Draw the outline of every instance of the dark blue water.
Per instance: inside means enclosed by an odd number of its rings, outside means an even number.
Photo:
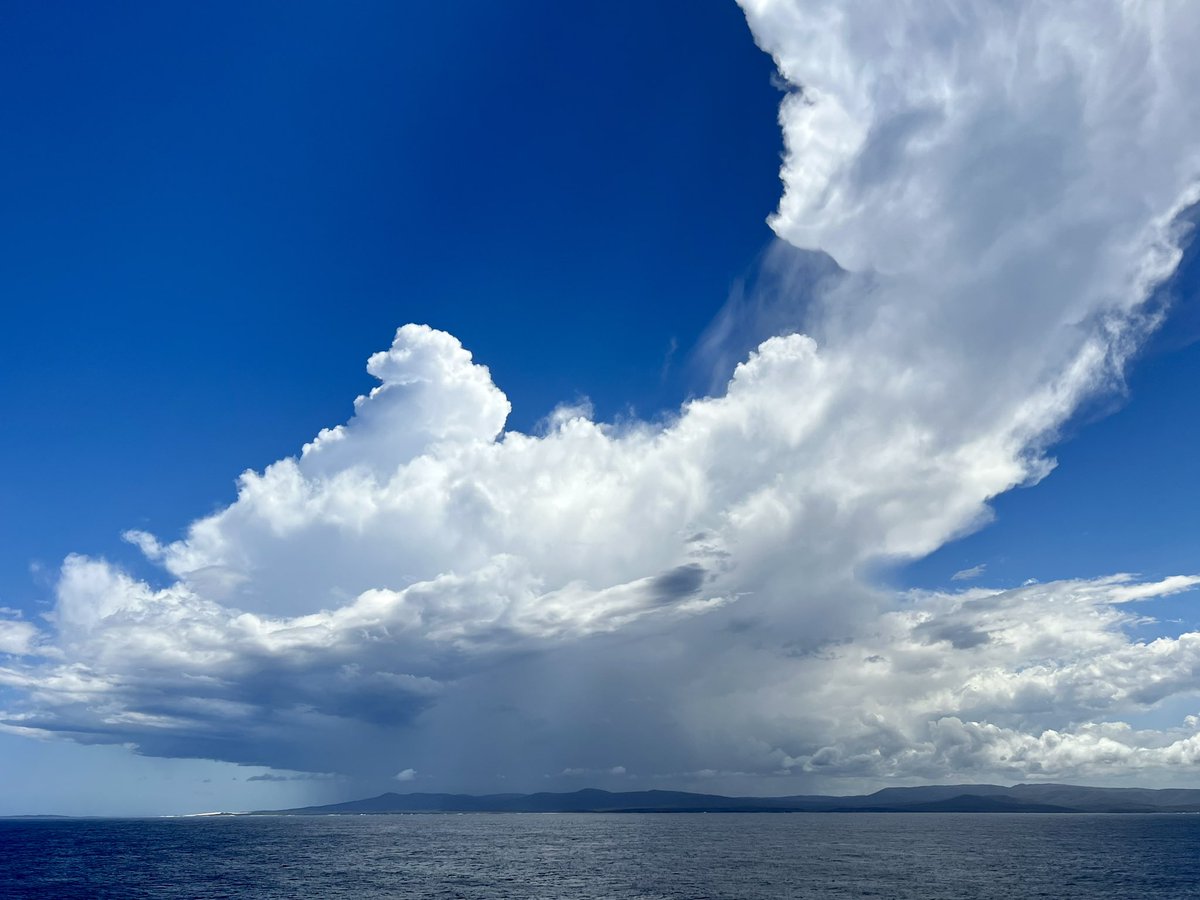
[[[669,898],[957,898],[1200,898],[1200,816],[1168,815],[1124,816],[988,814],[728,814],[722,815],[470,814],[368,817],[123,820],[0,820],[0,898],[394,898],[662,900]]]

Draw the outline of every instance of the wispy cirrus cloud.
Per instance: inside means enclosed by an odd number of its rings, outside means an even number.
[[[962,581],[976,579],[983,575],[986,570],[986,564],[978,564],[973,566],[959,570],[951,575],[951,581]]]

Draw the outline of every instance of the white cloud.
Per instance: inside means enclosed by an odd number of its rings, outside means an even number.
[[[139,531],[127,536],[168,578],[156,589],[102,560],[72,555],[63,564],[51,629],[43,638],[5,622],[0,640],[24,658],[0,667],[0,681],[19,697],[0,719],[10,727],[98,742],[135,742],[148,754],[203,756],[288,769],[390,778],[398,756],[454,787],[567,768],[609,771],[614,758],[636,773],[734,773],[733,777],[937,777],[950,772],[1095,772],[1186,765],[1193,731],[1134,727],[1122,719],[1190,695],[1192,635],[1138,644],[1125,604],[1192,585],[1190,578],[1149,585],[1110,580],[913,597],[898,608],[860,575],[882,561],[917,557],[988,521],[988,499],[1051,471],[1043,450],[1083,399],[1118,385],[1127,356],[1157,320],[1145,301],[1179,259],[1175,214],[1194,201],[1198,157],[1197,18],[1188,6],[962,7],[962,14],[904,4],[745,2],[751,28],[794,86],[780,113],[788,150],[776,232],[795,246],[828,251],[848,271],[794,293],[812,258],[776,251],[772,324],[794,319],[807,333],[767,334],[714,395],[689,402],[664,424],[594,422],[587,404],[559,407],[536,436],[504,431],[508,399],[452,335],[410,324],[367,363],[380,385],[355,402],[354,417],[262,471],[242,473],[236,501],[167,542]],[[724,342],[740,309],[730,308],[709,343]]]
[[[571,767],[564,768],[559,774],[563,777],[571,778],[619,777],[624,776],[628,773],[624,766],[619,765],[606,768]]]
[[[986,570],[986,564],[978,564],[961,570],[960,570],[951,575],[951,580],[956,581],[971,580],[980,577]]]
[[[402,782],[407,782],[415,780],[417,776],[416,770],[411,768],[406,768],[394,775],[394,780]]]
[[[0,654],[25,655],[33,653],[39,637],[38,629],[31,623],[18,619],[0,619]]]
[[[834,644],[773,671],[770,691],[756,689],[720,698],[721,709],[740,711],[732,728],[753,735],[776,731],[779,740],[763,744],[758,765],[809,772],[830,780],[839,776],[938,779],[947,776],[1087,778],[1123,774],[1130,769],[1177,768],[1182,775],[1194,761],[1200,743],[1193,720],[1135,728],[1125,722],[1176,701],[1200,709],[1200,632],[1138,640],[1129,632],[1147,620],[1129,606],[1131,593],[1146,601],[1200,585],[1200,577],[1136,584],[1120,576],[1106,579],[1052,583],[1001,591],[975,589],[953,594],[914,594],[851,641]]]

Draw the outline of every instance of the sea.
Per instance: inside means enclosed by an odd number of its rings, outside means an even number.
[[[965,813],[741,814],[468,814],[302,817],[218,817],[146,819],[0,819],[0,898],[81,898],[428,898],[432,900],[632,900],[832,898],[1089,898],[1200,898],[1200,815],[969,814]]]

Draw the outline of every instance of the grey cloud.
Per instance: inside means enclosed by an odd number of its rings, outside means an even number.
[[[693,596],[699,592],[705,581],[707,573],[704,567],[698,564],[693,563],[677,567],[654,578],[650,584],[649,591],[655,602],[664,603],[672,603]]]
[[[920,625],[914,631],[918,638],[934,642],[944,641],[949,643],[957,649],[968,649],[979,646],[988,642],[991,638],[986,632],[978,630],[969,624],[950,622],[946,623],[938,622],[927,622]]]

